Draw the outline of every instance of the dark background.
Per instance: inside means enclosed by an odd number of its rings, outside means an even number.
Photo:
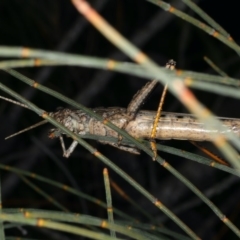
[[[121,33],[139,47],[160,65],[165,65],[166,61],[171,58],[177,61],[177,68],[207,73],[214,73],[204,61],[202,57],[207,56],[231,76],[236,78],[240,78],[239,59],[236,53],[217,40],[182,20],[145,1],[133,0],[97,0],[90,3]],[[11,46],[27,46],[33,48],[59,51],[113,59],[123,61],[130,61],[79,15],[69,1],[43,0],[0,0],[0,44]],[[63,158],[59,141],[47,139],[47,132],[52,127],[48,124],[6,141],[4,137],[42,120],[36,115],[29,111],[1,100],[0,107],[0,149],[1,163],[34,172],[78,189],[94,197],[105,201],[105,193],[102,172],[104,165],[87,151],[79,146],[68,160]],[[90,141],[93,146],[103,153],[175,213],[203,239],[236,239],[235,235],[187,188],[168,172],[143,153],[139,157],[96,142]],[[146,79],[100,70],[76,67],[53,67],[51,68],[32,68],[18,69],[21,73],[91,108],[103,106],[117,106],[126,107],[134,94],[146,83]],[[238,215],[240,211],[239,201],[240,197],[238,179],[218,170],[171,155],[160,153],[163,157],[190,180],[214,202],[236,225],[240,225]],[[15,175],[1,170],[3,208],[16,208],[23,207],[30,208],[57,209],[26,185]],[[238,44],[240,40],[239,23],[239,1],[199,0],[198,5],[229,32]],[[106,210],[61,190],[39,182],[34,182],[71,211],[106,218]],[[54,111],[58,106],[67,107],[64,103],[26,85],[3,72],[0,72],[1,81],[46,111]],[[217,115],[229,117],[240,117],[237,100],[199,91],[194,91],[198,98]],[[157,208],[122,179],[109,169],[111,178],[145,209],[155,219],[163,222],[165,226],[175,231],[182,232],[173,222],[168,220]],[[125,200],[112,189],[113,205],[144,223],[149,221]],[[54,239],[79,239],[63,233],[28,227],[28,237],[34,237]],[[164,104],[164,111],[186,112],[185,108],[169,93]],[[162,88],[160,85],[142,108],[155,110],[158,104]],[[186,141],[165,141],[164,144],[201,154],[196,148]],[[170,2],[177,8],[196,17],[180,0]],[[22,235],[17,228],[6,232],[12,235]],[[217,150],[209,146],[217,154]],[[70,140],[65,141],[70,145]]]

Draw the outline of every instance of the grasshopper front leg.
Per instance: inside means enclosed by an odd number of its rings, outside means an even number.
[[[69,157],[75,149],[78,144],[79,143],[75,140],[72,142],[68,149],[66,149],[62,134],[60,130],[58,129],[51,129],[49,133],[48,137],[52,139],[55,138],[59,138],[63,153],[63,157],[68,158],[69,158]]]
[[[70,147],[66,150],[63,138],[61,135],[60,137],[59,137],[63,152],[63,157],[68,158],[72,153],[75,149],[78,144],[79,143],[75,140],[71,143]]]

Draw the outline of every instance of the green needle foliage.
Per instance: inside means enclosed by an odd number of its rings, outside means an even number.
[[[12,98],[26,105],[29,111],[1,100],[0,111],[1,122],[0,205],[0,239],[56,239],[55,233],[59,234],[58,239],[77,239],[81,238],[101,239],[239,239],[239,198],[237,181],[228,181],[230,173],[234,179],[240,177],[239,138],[222,126],[216,115],[240,118],[237,108],[240,95],[239,72],[238,61],[240,50],[237,33],[227,27],[227,16],[232,14],[225,3],[222,12],[220,3],[215,3],[213,13],[219,12],[225,19],[219,19],[211,13],[211,4],[188,0],[166,2],[158,0],[136,1],[129,2],[108,0],[89,2],[91,6],[82,5],[84,1],[74,0],[69,2],[47,1],[26,1],[22,4],[14,0],[0,2],[0,67],[1,71],[0,88],[3,96]],[[152,161],[153,152],[149,146],[149,139],[136,139],[95,113],[92,109],[103,106],[107,107],[116,106],[126,108],[131,99],[145,82],[156,78],[163,85],[168,84],[169,93],[164,104],[164,111],[189,111],[204,123],[206,128],[219,128],[221,133],[212,134],[215,147],[208,144],[212,151],[225,158],[229,166],[224,165],[205,156],[185,141],[168,141],[157,143],[158,155],[155,162]],[[122,144],[129,144],[141,150],[141,155],[132,155],[111,147],[97,144],[101,141],[108,141],[117,144],[119,139],[94,135],[82,136],[72,132],[48,115],[61,105],[68,108],[77,108],[101,122],[122,136]],[[58,140],[49,140],[46,132],[53,126],[65,134],[64,139],[68,145],[73,138],[79,144],[68,160],[62,158],[61,146]],[[45,118],[44,125],[4,142],[4,137],[39,121],[40,117]],[[160,91],[156,91],[150,100],[143,106],[147,109],[157,109]],[[177,60],[177,69],[173,71],[161,67],[170,58]],[[102,171],[107,165],[111,179],[105,173],[103,182]],[[44,228],[54,235],[47,237]],[[25,237],[20,228],[28,233]],[[201,203],[196,205],[194,197]],[[230,26],[234,25],[236,21],[231,21]],[[140,84],[141,78],[146,80]]]

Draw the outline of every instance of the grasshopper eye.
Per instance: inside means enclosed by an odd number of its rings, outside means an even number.
[[[55,129],[51,129],[48,134],[48,137],[51,139],[57,138],[61,136],[61,133],[59,129],[53,128]]]

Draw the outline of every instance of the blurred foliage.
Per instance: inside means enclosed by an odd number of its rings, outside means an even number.
[[[101,6],[99,11],[113,26],[162,66],[170,58],[176,59],[178,68],[208,73],[214,73],[204,61],[202,57],[207,56],[232,77],[239,78],[238,56],[230,49],[215,39],[200,30],[145,1],[133,0],[98,1],[91,1],[93,6]],[[72,53],[111,58],[118,60],[130,60],[125,57],[82,17],[76,11],[69,1],[45,0],[0,0],[0,45],[17,46],[27,46],[33,48],[63,51]],[[71,158],[67,160],[62,158],[61,147],[58,140],[51,141],[47,137],[47,133],[51,126],[44,126],[4,142],[5,137],[40,120],[31,112],[1,101],[0,108],[0,150],[1,162],[43,175],[56,181],[80,188],[85,193],[105,201],[105,194],[102,173],[104,165],[84,149],[78,146]],[[173,212],[185,204],[185,208],[178,213],[179,217],[198,234],[204,239],[235,239],[232,233],[216,218],[213,213],[187,189],[165,170],[152,162],[145,154],[134,156],[111,147],[89,141],[99,150],[135,179],[145,188],[170,208]],[[90,107],[111,106],[126,107],[132,97],[145,83],[144,79],[117,73],[112,73],[93,69],[70,67],[55,67],[51,68],[30,68],[20,69],[21,73]],[[14,208],[21,207],[51,209],[56,208],[28,187],[15,175],[1,171],[3,206]],[[226,173],[162,153],[160,154],[196,185],[202,191],[214,191],[214,187],[225,183],[230,178]],[[238,44],[240,35],[237,25],[238,21],[238,2],[231,0],[227,2],[199,0],[198,5],[228,31]],[[46,184],[37,182],[38,185],[72,212],[78,212],[106,218],[106,211],[96,205],[84,201],[80,203],[78,198]],[[6,73],[0,72],[1,81],[45,110],[52,111],[63,103],[21,83]],[[240,194],[236,190],[239,185],[236,176],[233,181],[219,192],[213,194],[213,202],[239,225],[239,220],[236,215],[240,212],[239,203]],[[237,100],[198,91],[194,91],[199,99],[217,115],[240,118],[240,113],[236,110]],[[164,225],[175,231],[180,230],[134,189],[113,172],[109,171],[112,179],[119,184],[130,197],[134,199],[156,219],[163,219]],[[116,193],[112,190],[113,205],[141,221],[146,221],[145,217]],[[164,111],[184,112],[186,110],[168,93],[164,107]],[[162,86],[159,86],[145,104],[143,109],[156,109],[159,101]],[[201,154],[190,143],[183,141],[165,141],[164,144]],[[173,4],[183,11],[196,17],[180,0],[176,0]],[[75,181],[75,186],[60,168],[60,163]],[[6,232],[12,234],[20,234],[17,228]],[[68,239],[64,233],[61,239]],[[55,162],[51,154],[58,158]],[[189,203],[196,201],[194,207]],[[43,236],[50,233],[42,231]],[[59,238],[53,235],[51,239]]]

